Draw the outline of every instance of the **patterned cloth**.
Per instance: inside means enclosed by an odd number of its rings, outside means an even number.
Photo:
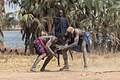
[[[90,35],[90,33],[89,32],[85,32],[83,37],[81,37],[79,38],[85,41],[87,45],[91,46],[92,45],[92,41]]]
[[[43,39],[39,37],[39,38],[34,40],[34,46],[35,50],[38,55],[42,55],[42,54],[46,53],[46,47],[43,42],[42,40]]]

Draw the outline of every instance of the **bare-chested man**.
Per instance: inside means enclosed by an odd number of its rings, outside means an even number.
[[[57,57],[57,53],[56,55],[52,50],[51,47],[54,47],[57,41],[57,38],[54,36],[42,36],[38,38],[39,39],[34,40],[34,44],[35,50],[38,55],[31,69],[30,70],[34,72],[36,72],[36,67],[37,65],[40,61],[41,60],[45,57],[47,57],[40,71],[45,71],[45,68],[46,66],[53,57],[53,56]]]
[[[84,30],[82,30],[78,28],[68,27],[67,29],[67,33],[66,34],[67,38],[73,38],[73,42],[70,44],[66,46],[61,46],[57,47],[60,48],[57,50],[63,50],[61,51],[65,50],[65,51],[77,46],[79,42],[79,40],[82,40],[82,47],[81,45],[83,53],[84,67],[85,69],[87,67],[86,54],[87,53],[86,48],[86,44],[89,44],[89,39],[88,41],[87,35]],[[63,54],[64,57],[62,58],[65,58],[64,61],[65,66],[59,70],[62,70],[69,69],[68,61],[67,54]]]

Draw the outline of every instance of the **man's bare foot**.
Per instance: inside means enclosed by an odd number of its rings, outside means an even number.
[[[87,66],[84,66],[84,69],[82,70],[87,71]]]
[[[31,68],[30,71],[35,72],[37,72],[36,68]]]
[[[58,71],[68,71],[69,70],[69,66],[65,66],[59,69],[61,70]]]

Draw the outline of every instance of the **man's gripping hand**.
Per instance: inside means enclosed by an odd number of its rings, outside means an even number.
[[[57,50],[64,50],[65,47],[64,46],[56,45]]]

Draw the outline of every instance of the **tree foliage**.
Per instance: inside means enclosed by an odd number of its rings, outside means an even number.
[[[84,29],[95,31],[97,27],[98,28],[105,29],[107,32],[116,31],[119,33],[120,27],[120,1],[118,0],[6,0],[11,4],[16,4],[20,6],[21,7],[19,11],[17,11],[17,13],[21,21],[22,30],[23,34],[23,38],[28,39],[32,38],[31,37],[30,35],[35,38],[38,36],[39,30],[45,30],[51,33],[51,29],[53,20],[53,18],[57,17],[58,13],[59,10],[63,10],[64,14],[64,18],[65,16],[69,21],[69,25],[76,27],[82,28],[86,28]]]

